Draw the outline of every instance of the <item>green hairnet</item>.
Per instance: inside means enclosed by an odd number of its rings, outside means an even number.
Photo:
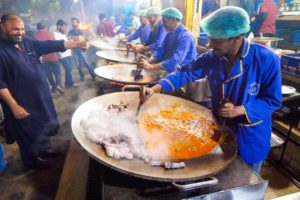
[[[161,10],[159,8],[155,7],[150,7],[147,11],[146,15],[148,16],[155,15],[161,15]]]
[[[162,15],[163,17],[174,18],[180,20],[182,19],[182,14],[178,9],[173,7],[168,7],[170,8],[167,8],[162,11]]]
[[[241,34],[243,34],[247,33],[250,29],[250,20],[248,15],[246,11],[241,8],[233,6],[226,6],[228,7],[224,7],[217,10],[201,21],[201,28],[206,32],[209,37],[214,38],[224,38],[224,39],[237,36]]]
[[[147,15],[147,10],[139,10],[138,12],[138,16],[141,17],[146,17]]]

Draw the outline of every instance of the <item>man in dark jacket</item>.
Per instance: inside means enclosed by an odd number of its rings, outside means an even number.
[[[88,45],[84,42],[74,41],[37,41],[25,37],[24,24],[20,17],[14,14],[6,14],[1,17],[0,54],[0,101],[2,105],[5,119],[4,122],[4,127],[6,134],[7,143],[11,144],[16,141],[19,146],[22,159],[26,168],[43,168],[49,166],[49,161],[46,160],[47,157],[56,155],[57,153],[51,149],[50,142],[50,136],[57,134],[58,125],[57,116],[47,81],[40,65],[39,57],[43,55],[72,48],[80,48],[87,49]]]

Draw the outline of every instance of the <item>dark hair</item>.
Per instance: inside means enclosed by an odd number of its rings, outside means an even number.
[[[8,14],[3,14],[1,17],[1,24],[5,23],[10,20],[13,18],[11,17],[17,17],[18,15],[14,13],[6,13]]]
[[[99,21],[100,19],[101,21],[105,19],[104,18],[107,16],[103,13],[101,13],[97,16],[99,17]]]
[[[78,24],[80,22],[78,18],[77,17],[73,17],[72,19],[71,17],[71,21],[75,21],[73,20],[77,21]]]
[[[58,19],[56,23],[56,26],[63,26],[68,24],[62,19]]]
[[[46,28],[45,24],[44,23],[40,21],[40,22],[37,23],[37,30],[41,30]]]

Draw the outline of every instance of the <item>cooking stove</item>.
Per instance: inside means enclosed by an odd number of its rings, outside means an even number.
[[[235,159],[230,166],[223,171],[213,176],[219,180],[219,185],[205,187],[188,191],[179,191],[173,187],[171,183],[167,182],[162,182],[151,180],[147,180],[130,175],[118,172],[103,165],[91,158],[90,163],[89,175],[87,191],[87,199],[112,199],[125,200],[132,199],[136,200],[145,199],[154,199],[158,200],[175,199],[185,199],[194,200],[198,199],[221,200],[231,200],[235,199],[242,200],[263,199],[268,185],[268,181],[263,180],[254,172],[239,158]]]

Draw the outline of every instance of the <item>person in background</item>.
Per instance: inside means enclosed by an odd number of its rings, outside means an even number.
[[[256,23],[257,29],[257,36],[274,37],[276,32],[275,22],[276,22],[277,15],[278,11],[277,6],[272,0],[263,0],[263,1],[260,7],[259,14],[255,17],[254,22]]]
[[[99,23],[97,27],[97,35],[99,35],[101,37],[112,37],[114,36],[113,27],[112,23],[111,23],[107,21],[106,22],[106,17],[104,13],[100,13],[98,17],[99,17]]]
[[[125,22],[125,17],[122,13],[119,17],[119,19],[115,25],[114,28],[114,33],[117,35],[121,33],[122,34],[124,34],[127,35],[131,33],[129,32],[127,24]]]
[[[4,130],[6,134],[6,140],[7,144],[11,144],[16,141],[19,147],[22,160],[24,164],[25,168],[46,168],[51,166],[51,162],[47,159],[58,155],[58,152],[53,149],[50,143],[50,137],[57,134],[58,126],[57,116],[51,95],[45,75],[42,70],[39,58],[43,55],[72,48],[78,48],[87,49],[89,45],[85,42],[56,40],[41,41],[35,40],[25,37],[24,24],[21,18],[15,14],[5,14],[1,16],[0,55],[0,101],[4,115]]]
[[[137,45],[133,47],[133,51],[140,53],[149,52],[147,51],[152,51],[152,52],[158,49],[161,45],[166,36],[167,33],[165,28],[163,25],[161,18],[161,10],[158,8],[156,7],[152,7],[148,9],[146,14],[148,18],[148,20],[150,24],[150,35],[148,40],[146,44],[145,45],[141,44]]]
[[[278,56],[270,49],[261,45],[253,43],[245,39],[243,35],[249,31],[250,27],[250,20],[248,14],[242,8],[231,6],[220,8],[201,21],[201,26],[208,35],[210,39],[210,46],[212,50],[202,54],[190,65],[182,67],[180,71],[176,71],[170,74],[158,82],[155,86],[141,90],[140,98],[141,102],[145,102],[154,92],[171,92],[203,77],[207,75],[212,94],[212,112],[226,119],[225,124],[231,127],[237,138],[238,148],[238,153],[241,157],[255,172],[259,173],[263,162],[266,158],[270,149],[271,131],[271,115],[273,111],[279,108],[282,102],[280,61]]]
[[[0,144],[0,174],[4,171],[7,165],[7,162],[4,157],[4,148],[2,144]]]
[[[241,0],[240,3],[240,7],[244,9],[248,14],[250,18],[250,20],[255,13],[255,1],[251,0]]]
[[[204,0],[202,6],[202,19],[203,19],[213,12],[214,11],[220,8],[220,1],[218,0]]]
[[[146,44],[147,40],[148,41],[150,33],[150,24],[148,23],[148,19],[146,15],[146,10],[142,10],[144,11],[140,11],[139,15],[140,19],[141,25],[135,32],[131,34],[127,37],[127,41],[130,42],[137,39],[140,39],[141,44]],[[122,38],[121,40],[123,40]]]
[[[51,91],[54,93],[59,92],[60,94],[64,94],[64,91],[61,86],[61,73],[60,66],[58,60],[58,55],[55,51],[55,53],[47,54],[42,56],[41,59],[42,63],[42,67],[44,70],[46,74],[48,80],[51,86]],[[38,22],[37,24],[37,28],[38,32],[35,34],[34,39],[41,41],[52,40],[54,40],[54,36],[49,32],[46,30],[46,26],[42,22]]]
[[[140,19],[136,16],[134,12],[129,12],[128,15],[131,20],[131,26],[129,28],[131,32],[133,32],[137,30],[140,26],[141,24]]]
[[[60,63],[61,63],[64,68],[65,72],[65,86],[66,88],[77,87],[78,85],[74,83],[72,75],[72,69],[71,50],[69,49],[61,53],[60,51],[58,54]],[[58,19],[56,23],[57,28],[56,29],[54,33],[54,39],[57,40],[61,40],[68,41],[66,33],[67,27],[67,23],[62,19]]]
[[[93,81],[97,80],[96,79],[96,76],[94,72],[94,70],[91,64],[88,63],[84,57],[82,50],[79,48],[75,48],[73,49],[72,50],[72,55],[75,60],[79,73],[81,82],[82,81],[85,80],[85,75],[83,71],[83,66],[86,65],[91,76]],[[73,18],[71,19],[72,23],[72,29],[69,31],[68,36],[69,39],[74,40],[83,41],[85,36],[84,33],[79,27],[80,22],[78,18]]]
[[[141,66],[146,69],[163,69],[170,73],[176,70],[179,65],[186,65],[192,62],[196,57],[197,53],[196,51],[195,40],[191,32],[187,30],[185,26],[181,22],[182,18],[182,14],[177,8],[171,7],[166,9],[162,11],[163,23],[164,26],[168,32],[161,46],[155,51],[153,53],[150,59],[142,59],[140,62]]]

